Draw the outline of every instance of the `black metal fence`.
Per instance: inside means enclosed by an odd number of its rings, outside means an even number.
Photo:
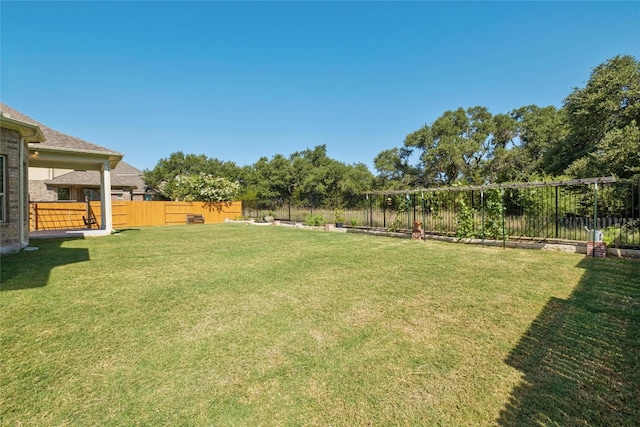
[[[285,201],[278,204],[271,204],[271,209],[245,209],[244,216],[260,217],[268,213],[280,219],[303,222],[311,215],[322,216],[329,222],[334,222],[339,215],[346,226],[361,226],[373,228],[383,228],[391,231],[410,232],[414,223],[420,223],[425,233],[466,238],[506,240],[511,239],[565,240],[582,241],[594,240],[594,230],[602,231],[606,245],[624,248],[640,248],[640,182],[620,182],[608,177],[595,179],[497,185],[477,187],[454,187],[397,191],[378,191],[365,194],[357,207],[348,209],[324,209],[312,206],[300,207]]]
[[[594,230],[602,231],[604,242],[611,246],[624,247],[640,247],[640,182],[620,182],[607,178],[598,179],[500,185],[480,187],[456,187],[437,189],[427,189],[401,193],[373,193],[369,195],[372,199],[368,225],[389,228],[408,228],[412,222],[421,222],[425,233],[455,236],[463,238],[496,239],[500,240],[524,238],[544,240],[552,239],[585,241],[594,239]]]

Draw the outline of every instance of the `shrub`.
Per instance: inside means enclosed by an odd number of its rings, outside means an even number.
[[[306,216],[305,221],[306,225],[311,226],[324,226],[327,222],[327,221],[323,215],[319,214],[310,214]]]

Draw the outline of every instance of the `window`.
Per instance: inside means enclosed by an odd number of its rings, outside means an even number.
[[[0,222],[6,222],[6,156],[0,156]]]
[[[84,200],[95,201],[100,201],[100,191],[96,190],[97,189],[84,188],[83,191],[83,198]]]
[[[70,200],[70,188],[58,188],[58,200]]]

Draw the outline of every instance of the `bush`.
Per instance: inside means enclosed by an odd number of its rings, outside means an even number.
[[[327,221],[323,215],[319,214],[310,214],[306,216],[305,220],[305,224],[309,226],[322,226],[326,225]]]

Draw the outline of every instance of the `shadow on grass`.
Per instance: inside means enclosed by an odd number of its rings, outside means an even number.
[[[585,270],[584,276],[568,300],[552,298],[504,362],[523,373],[522,383],[513,390],[510,400],[501,413],[498,424],[502,426],[550,425],[559,426],[640,426],[640,263],[636,261],[586,258],[577,265]]]
[[[33,251],[23,251],[13,254],[3,255],[0,264],[0,292],[22,290],[42,287],[47,285],[51,271],[56,267],[90,260],[89,250],[85,248],[66,248],[61,245],[68,239],[49,239],[45,240],[32,241],[33,245],[40,249]]]

